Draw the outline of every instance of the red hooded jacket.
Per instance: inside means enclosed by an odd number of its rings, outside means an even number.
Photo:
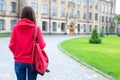
[[[34,30],[36,26],[36,24],[30,20],[26,18],[22,18],[24,19],[19,20],[15,25],[13,28],[10,40],[9,47],[12,52],[14,56],[15,61],[17,62],[21,62],[25,63],[32,64],[32,51],[34,39],[33,32],[34,34]],[[38,43],[39,41],[39,45],[41,48],[42,50],[45,46],[45,43],[43,39],[41,31],[40,31],[38,36],[39,38]]]

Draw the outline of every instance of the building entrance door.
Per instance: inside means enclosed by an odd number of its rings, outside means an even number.
[[[73,34],[71,35],[75,34],[75,24],[73,23],[71,23],[69,32],[71,33],[69,34]]]

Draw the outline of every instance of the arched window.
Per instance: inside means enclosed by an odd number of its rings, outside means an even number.
[[[42,23],[42,29],[43,31],[47,31],[47,23],[48,22],[44,21]]]

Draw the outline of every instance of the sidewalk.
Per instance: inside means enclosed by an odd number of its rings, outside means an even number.
[[[40,76],[39,75],[37,80],[111,80],[109,79],[108,79],[96,72],[77,62],[71,58],[67,56],[60,51],[57,46],[58,46],[59,42],[60,42],[67,39],[77,37],[81,36],[80,35],[76,35],[72,36],[68,35],[45,35],[44,38],[47,45],[45,49],[48,54],[50,60],[49,67],[50,71],[51,71],[50,73],[46,73],[45,76],[42,77]],[[0,38],[0,80],[16,80],[16,77],[14,71],[13,60],[12,55],[8,48],[8,44],[9,38]]]

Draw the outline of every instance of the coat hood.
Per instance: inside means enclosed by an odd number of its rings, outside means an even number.
[[[37,25],[32,21],[26,18],[22,18],[24,19],[20,19],[16,24],[17,25],[19,29],[25,30],[33,28]]]

